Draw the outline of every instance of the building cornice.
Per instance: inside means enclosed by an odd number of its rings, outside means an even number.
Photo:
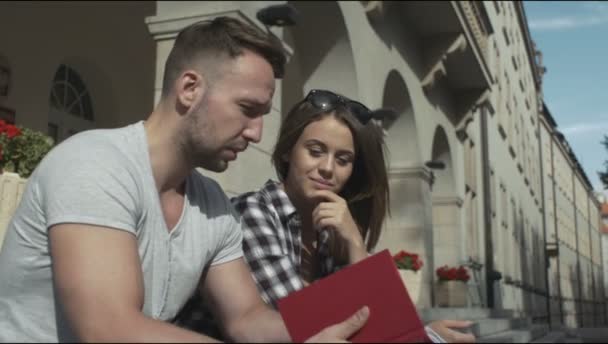
[[[415,167],[401,167],[393,167],[389,169],[388,174],[390,179],[404,179],[417,178],[423,180],[429,184],[432,178],[431,175],[431,171],[427,168],[423,166]]]
[[[433,195],[432,200],[433,205],[455,205],[459,207],[463,207],[462,206],[464,202],[462,198],[458,196],[434,196]]]
[[[535,50],[529,29],[528,23],[524,8],[523,1],[513,1],[518,20],[523,33],[523,37],[525,42],[525,46],[528,53],[528,58],[535,84],[537,90],[540,90],[541,80],[539,72],[538,66],[535,59],[536,54]]]
[[[231,2],[229,1],[224,3],[224,7],[222,10],[209,13],[201,13],[188,16],[175,16],[159,15],[146,17],[145,22],[150,33],[156,41],[169,40],[174,40],[182,29],[190,25],[200,21],[211,20],[216,17],[221,16],[236,18],[256,27],[261,31],[271,35],[277,36],[256,19],[246,12],[242,10],[241,5],[237,2]],[[293,55],[293,48],[286,44],[284,40],[280,39],[288,59]]]

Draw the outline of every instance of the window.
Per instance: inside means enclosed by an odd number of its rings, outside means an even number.
[[[503,34],[503,36],[506,43],[508,46],[510,43],[509,36],[507,32],[507,28],[505,27],[502,28]]]
[[[56,143],[58,143],[71,136],[79,132],[95,128],[95,120],[91,96],[85,83],[75,69],[62,63],[56,71],[49,94],[48,135],[52,137]]]
[[[467,144],[465,142],[465,164],[466,162],[465,171],[465,186],[467,191],[471,191],[473,195],[476,195],[477,191],[476,185],[477,181],[476,176],[476,172],[475,145],[473,141],[469,139]]]
[[[59,110],[90,121],[94,120],[91,98],[87,89],[83,81],[76,71],[63,64],[58,68],[53,81],[50,97],[50,105]]]
[[[494,39],[493,42],[493,47],[495,52],[494,69],[495,77],[496,75],[495,81],[498,85],[499,91],[501,87],[501,84],[499,78],[501,69],[501,65],[499,49],[498,50],[496,39]]]
[[[535,121],[535,117],[534,113],[532,113],[530,114],[530,118],[531,124],[535,127],[536,125]],[[538,136],[538,132],[535,128],[534,130],[534,133],[537,138]]]
[[[508,197],[504,181],[500,180],[501,198],[501,210],[502,224],[504,228],[508,227]]]
[[[496,217],[496,196],[497,192],[495,178],[496,180],[493,167],[490,167],[490,200],[492,217]]]
[[[512,59],[512,63],[515,70],[518,70],[518,64],[516,60],[516,58],[513,54]]]

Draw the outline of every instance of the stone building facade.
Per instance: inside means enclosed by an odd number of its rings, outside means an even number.
[[[392,214],[376,249],[405,250],[420,254],[425,264],[419,273],[423,288],[415,301],[419,308],[434,308],[435,269],[443,265],[468,265],[473,277],[469,282],[468,307],[507,309],[536,321],[576,326],[606,323],[600,235],[599,206],[586,176],[550,114],[542,96],[542,63],[530,35],[521,2],[464,1],[424,2],[339,1],[335,2],[235,1],[212,2],[158,1],[154,2],[27,2],[2,2],[0,6],[0,62],[11,72],[7,95],[0,95],[0,106],[14,112],[16,123],[48,132],[60,140],[75,132],[98,127],[115,127],[146,118],[159,98],[164,64],[177,33],[188,24],[222,15],[236,16],[281,39],[289,56],[285,78],[278,80],[271,113],[265,117],[262,142],[252,145],[222,174],[203,172],[219,181],[230,196],[257,188],[275,175],[269,160],[282,115],[312,88],[330,89],[365,103],[371,108],[392,107],[399,115],[381,122],[387,133]],[[261,8],[283,4],[291,5],[299,12],[296,26],[266,26],[255,16]]]

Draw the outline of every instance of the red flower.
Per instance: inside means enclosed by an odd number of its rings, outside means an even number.
[[[410,253],[402,250],[394,255],[393,259],[396,265],[400,269],[407,269],[417,271],[422,267],[423,263],[419,258],[418,254]]]
[[[9,125],[5,127],[5,131],[9,139],[11,139],[21,134],[21,130],[15,126],[11,125]]]
[[[464,266],[449,268],[446,266],[442,266],[435,271],[440,280],[453,280],[468,281],[470,278],[466,269]]]
[[[406,252],[402,250],[401,252],[400,250],[400,252],[393,256],[394,260],[400,260],[406,256],[407,256],[407,253]]]
[[[0,120],[0,169],[6,171],[15,172],[26,178],[30,175],[36,166],[44,156],[53,147],[53,142],[51,138],[44,134],[27,128],[22,128],[15,125],[9,124],[4,120]]]

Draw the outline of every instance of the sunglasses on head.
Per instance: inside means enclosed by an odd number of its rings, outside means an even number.
[[[333,111],[338,105],[342,105],[346,107],[359,121],[363,125],[367,124],[372,117],[372,113],[366,106],[359,102],[347,98],[327,90],[312,89],[308,94],[304,100],[308,102],[317,108],[326,111]]]

